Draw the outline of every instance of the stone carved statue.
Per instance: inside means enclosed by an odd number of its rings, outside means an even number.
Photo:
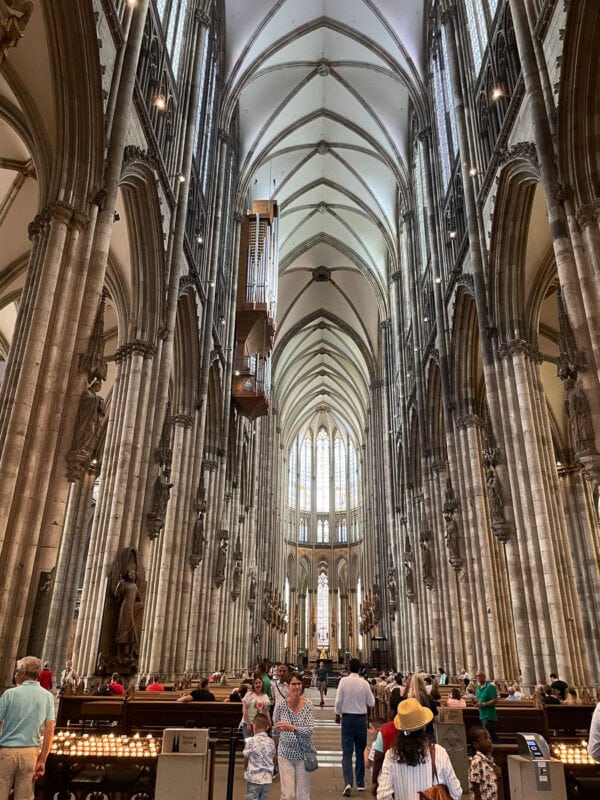
[[[390,568],[388,571],[388,582],[387,582],[389,597],[391,602],[395,603],[397,599],[397,586],[394,569]]]
[[[493,522],[498,519],[504,519],[503,508],[503,501],[501,489],[495,468],[492,464],[487,464],[486,469],[486,483],[488,494],[490,513]]]
[[[137,668],[142,618],[144,605],[145,583],[144,570],[139,562],[136,549],[131,548],[125,548],[114,562],[111,572],[111,591],[118,605],[118,613],[114,638],[116,649],[116,657],[111,660],[113,667],[119,665],[129,670]]]
[[[587,398],[584,391],[571,379],[567,379],[564,383],[566,391],[565,405],[573,436],[575,455],[583,455],[595,453],[595,437],[592,419]]]
[[[165,516],[167,507],[170,497],[170,491],[174,484],[169,482],[169,472],[161,470],[158,475],[155,481],[154,490],[153,513],[162,517],[163,521]]]
[[[94,378],[89,384],[80,397],[71,448],[66,457],[68,465],[68,477],[71,482],[79,479],[90,465],[93,452],[98,442],[102,421],[105,414],[105,401],[98,394],[102,384],[100,379]]]
[[[425,581],[433,579],[432,564],[432,556],[430,547],[426,544],[424,542],[421,546],[422,554],[422,565],[423,577]]]
[[[450,512],[445,512],[444,517],[446,521],[446,543],[450,560],[460,558],[459,539],[459,535],[458,526],[453,516]]]
[[[403,570],[405,585],[405,593],[408,599],[412,599],[415,595],[414,585],[414,581],[412,568],[409,561],[404,562]]]
[[[164,526],[171,489],[174,484],[169,482],[169,471],[161,469],[155,479],[152,511],[147,514],[147,531],[150,538],[155,539]]]
[[[73,441],[71,449],[77,451],[85,448],[91,452],[97,444],[100,428],[105,412],[105,404],[103,398],[97,395],[101,387],[101,381],[95,377],[81,395],[76,420]]]
[[[225,575],[226,560],[228,543],[228,535],[226,531],[221,531],[219,539],[219,543],[215,562],[214,579],[217,586],[219,586],[223,583]]]
[[[240,596],[242,570],[239,562],[237,562],[234,568],[232,575],[232,587],[231,596],[234,601]]]

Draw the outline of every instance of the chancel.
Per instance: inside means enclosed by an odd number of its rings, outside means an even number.
[[[58,675],[67,658],[89,689],[117,672],[125,686],[156,681],[183,686],[215,672],[238,676],[258,662],[286,661],[305,668],[345,669],[353,656],[380,669],[486,675],[529,691],[554,671],[590,702],[600,681],[600,6],[597,0],[335,0],[265,3],[242,0],[0,0],[0,686],[10,687],[17,658],[36,654]]]

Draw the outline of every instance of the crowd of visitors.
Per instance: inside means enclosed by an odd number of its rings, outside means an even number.
[[[343,796],[351,796],[354,786],[359,793],[367,790],[367,770],[371,769],[370,791],[377,800],[411,800],[434,783],[445,783],[451,798],[457,800],[463,793],[446,751],[434,741],[433,722],[441,707],[464,708],[470,705],[478,708],[480,724],[468,731],[471,753],[469,780],[472,800],[498,800],[498,768],[493,761],[493,745],[499,741],[496,728],[498,702],[533,701],[536,705],[581,704],[577,690],[551,672],[548,683],[538,684],[529,696],[515,683],[505,686],[489,680],[482,670],[475,671],[474,681],[466,670],[450,678],[442,666],[436,674],[385,672],[377,678],[356,659],[349,660],[349,673],[338,682],[334,705],[336,720],[341,726]],[[224,698],[222,687],[229,686],[225,669],[199,681],[197,688],[185,690],[177,699],[177,703],[216,701],[212,688],[218,685],[220,701],[240,704],[240,727],[245,738],[244,758],[247,787],[246,800],[266,800],[274,777],[279,777],[284,800],[310,800],[310,773],[316,764],[313,737],[315,714],[312,702],[304,695],[304,677],[282,662],[269,671],[262,661]],[[49,665],[28,657],[20,662],[15,677],[14,699],[8,691],[0,699],[0,750],[18,747],[9,736],[21,702],[35,702],[37,712],[46,724],[43,747],[37,761],[39,738],[29,736],[31,757],[25,771],[0,769],[0,798],[4,787],[41,776],[52,738],[53,701],[42,702],[54,689],[67,694],[80,690],[82,683],[71,661],[67,661],[55,688]],[[374,683],[387,683],[390,714],[389,721],[371,718],[375,700]],[[600,704],[592,718],[589,741],[589,755],[600,761]],[[321,708],[327,694],[330,673],[323,660],[314,672],[314,685],[319,691]],[[125,695],[126,690],[117,672],[96,689],[97,694]],[[157,674],[139,688],[149,692],[166,692]],[[0,768],[9,761],[0,752]],[[43,694],[32,692],[35,684]]]

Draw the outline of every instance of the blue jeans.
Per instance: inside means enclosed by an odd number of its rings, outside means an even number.
[[[261,784],[249,782],[247,784],[246,800],[267,800],[271,786],[271,783]]]
[[[496,726],[497,724],[495,720],[483,719],[481,722],[482,727],[489,732],[491,738],[493,743],[500,743],[500,740],[497,734],[497,730]]]
[[[365,787],[365,775],[364,752],[367,742],[367,715],[351,714],[343,714],[341,722],[342,766],[344,785],[353,785],[353,773],[352,758],[355,751],[356,767],[355,765],[357,787]]]

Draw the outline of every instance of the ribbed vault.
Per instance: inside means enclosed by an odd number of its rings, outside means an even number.
[[[271,3],[227,2],[227,59],[224,125],[238,112],[240,177],[238,199],[240,209],[250,208],[253,200],[275,198],[280,206],[280,278],[273,380],[274,399],[284,437],[288,442],[317,410],[327,407],[349,427],[357,442],[363,442],[369,404],[369,386],[380,375],[380,323],[389,316],[387,285],[391,274],[399,269],[398,229],[399,207],[407,195],[409,103],[423,122],[421,81],[424,47],[424,1],[312,0],[299,4],[290,0]]]

